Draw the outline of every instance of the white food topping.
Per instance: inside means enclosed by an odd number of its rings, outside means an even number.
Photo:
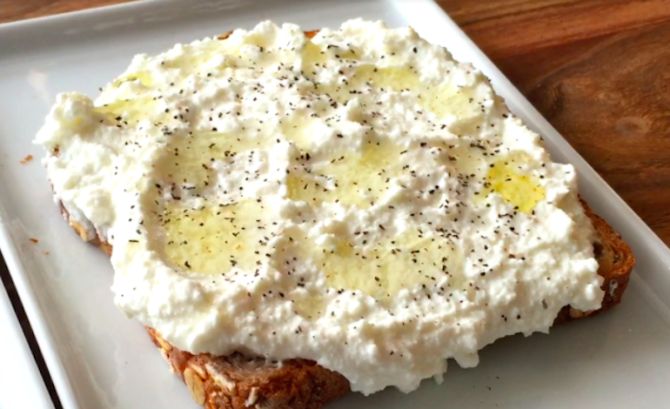
[[[157,56],[136,55],[126,73],[105,87],[95,101],[76,93],[60,94],[36,140],[48,150],[45,162],[55,195],[72,217],[102,235],[113,247],[115,302],[129,315],[154,328],[174,346],[195,353],[226,354],[236,350],[278,359],[307,358],[346,376],[353,390],[369,394],[391,385],[408,392],[426,377],[442,377],[449,357],[468,367],[478,364],[477,350],[508,334],[547,331],[565,304],[584,310],[599,308],[603,294],[592,249],[594,232],[578,201],[574,167],[551,162],[538,137],[507,111],[485,78],[471,66],[454,62],[443,48],[425,42],[409,28],[387,29],[383,24],[352,19],[336,30],[323,29],[310,41],[296,25],[263,22],[250,31],[238,30],[225,40],[212,38],[177,46]]]

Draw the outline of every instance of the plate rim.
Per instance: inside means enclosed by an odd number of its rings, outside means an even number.
[[[0,390],[1,394],[0,403],[23,404],[36,405],[41,408],[54,408],[54,403],[46,388],[46,384],[38,368],[36,360],[19,322],[19,318],[12,304],[4,283],[0,283],[0,328],[5,336],[12,340],[4,345],[9,344],[9,349],[2,347],[2,355],[12,357],[10,363],[21,365],[20,372],[25,376],[29,376],[26,380],[30,385],[16,389],[10,384],[0,384]],[[30,397],[22,396],[16,396],[26,392],[30,393]]]
[[[579,168],[580,191],[585,189],[583,181],[588,180],[586,192],[582,192],[585,197],[591,196],[589,185],[603,187],[610,203],[593,206],[599,214],[603,214],[612,225],[622,224],[620,218],[627,218],[626,225],[637,227],[636,238],[627,239],[634,242],[646,241],[647,252],[662,255],[666,261],[670,273],[670,250],[658,236],[544,117],[434,0],[385,0],[398,8],[398,12],[409,22],[420,21],[418,16],[423,15],[422,20],[437,21],[446,26],[440,31],[448,31],[457,36],[453,43],[462,43],[474,57],[473,65],[491,78],[495,78],[494,87],[498,94],[500,86],[505,88],[505,99],[511,110],[536,130],[542,129],[541,134],[564,156],[569,158],[569,162]],[[54,336],[48,325],[38,297],[27,278],[27,272],[17,247],[18,243],[12,235],[8,216],[0,199],[0,250],[19,294],[19,299],[25,310],[59,397],[64,407],[78,408],[82,406],[78,400],[65,367],[55,347]],[[55,25],[74,20],[100,19],[115,13],[124,14],[157,7],[162,3],[178,3],[174,0],[140,0],[132,2],[117,4],[4,23],[0,23],[0,34],[53,29]],[[428,23],[413,26],[420,35],[433,23]]]

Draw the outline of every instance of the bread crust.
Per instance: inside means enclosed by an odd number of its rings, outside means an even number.
[[[593,315],[609,309],[620,302],[627,287],[631,273],[636,261],[631,248],[611,226],[602,218],[596,214],[592,210],[584,200],[580,199],[585,212],[593,225],[597,235],[597,239],[594,243],[594,255],[598,263],[598,274],[604,279],[601,287],[605,292],[600,309],[589,311],[581,311],[566,305],[559,313],[554,323],[561,323]]]
[[[224,356],[214,356],[206,353],[194,355],[176,348],[161,338],[155,330],[147,328],[153,341],[169,364],[172,371],[186,383],[196,403],[210,409],[274,408],[281,409],[306,409],[319,408],[350,390],[349,383],[344,376],[318,365],[312,361],[301,359],[293,359],[281,362],[269,360],[261,357],[251,357],[236,353]]]

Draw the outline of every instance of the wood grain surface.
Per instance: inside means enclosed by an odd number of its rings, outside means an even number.
[[[438,0],[440,4],[493,60],[511,80],[662,239],[666,244],[670,244],[670,0]],[[124,0],[0,0],[0,23],[122,2]],[[61,407],[24,312],[0,256],[0,273],[56,406]]]
[[[441,4],[539,110],[666,243],[670,245],[670,69],[670,0],[495,0],[483,1],[461,0],[442,0]]]

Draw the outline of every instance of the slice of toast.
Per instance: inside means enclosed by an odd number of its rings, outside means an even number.
[[[261,357],[252,357],[237,353],[224,356],[215,356],[204,353],[195,355],[172,346],[151,328],[147,328],[149,335],[169,364],[171,370],[183,380],[197,403],[211,409],[244,409],[248,408],[277,409],[317,409],[350,391],[349,383],[345,377],[338,373],[327,369],[310,360],[294,359],[280,362]],[[560,323],[589,316],[608,309],[620,302],[636,260],[630,248],[605,220],[596,215],[586,203],[581,201],[586,213],[595,227],[598,238],[594,245],[594,250],[599,266],[598,274],[604,278],[602,286],[605,293],[600,309],[592,311],[582,311],[566,306],[558,313],[554,323]],[[82,239],[95,245],[111,256],[112,246],[90,228],[71,218],[61,204],[61,211],[70,225]],[[312,38],[319,30],[305,31],[307,37]],[[228,32],[217,37],[223,40],[233,32]]]
[[[170,365],[171,370],[185,382],[195,401],[208,409],[241,409],[252,408],[275,409],[315,409],[349,392],[349,384],[344,376],[320,366],[310,360],[296,359],[280,362],[269,360],[263,357],[251,357],[236,353],[224,356],[215,356],[208,354],[191,354],[173,347],[151,328],[147,329],[152,339]],[[598,274],[604,278],[602,286],[605,295],[600,309],[586,312],[565,306],[556,317],[555,324],[589,316],[609,309],[620,302],[636,260],[631,249],[605,220],[594,213],[586,203],[581,202],[597,233],[598,239],[594,244],[594,250],[599,266]],[[61,205],[61,211],[69,224],[81,238],[97,246],[110,256],[112,249],[111,245],[71,217]]]

